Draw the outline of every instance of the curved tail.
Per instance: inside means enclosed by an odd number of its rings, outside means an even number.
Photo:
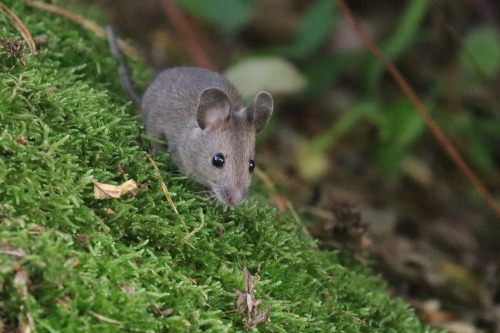
[[[119,78],[123,88],[128,96],[138,108],[141,106],[142,99],[140,95],[136,92],[131,81],[130,75],[123,58],[121,53],[118,47],[116,37],[114,30],[112,26],[108,25],[106,29],[107,36],[110,49],[113,56],[118,62],[119,66],[118,67]]]

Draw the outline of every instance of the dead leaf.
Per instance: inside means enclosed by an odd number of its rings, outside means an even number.
[[[226,231],[224,227],[219,225],[216,228],[216,238],[218,238],[222,237],[222,236]]]
[[[3,254],[15,256],[21,258],[25,257],[27,255],[21,250],[6,250],[0,249],[0,254]],[[18,265],[14,266],[15,267]]]
[[[255,300],[254,293],[255,295],[255,283],[260,280],[260,276],[252,276],[249,272],[246,265],[243,270],[244,277],[245,281],[245,293],[241,292],[237,290],[235,292],[237,299],[237,312],[245,317],[244,321],[246,321],[244,328],[248,330],[256,327],[260,323],[266,322],[267,311],[268,312],[270,308],[267,308],[259,312],[257,310],[258,306],[261,304],[261,300]]]
[[[123,179],[125,179],[125,172],[123,171],[123,167],[121,163],[118,163],[117,166],[117,170],[119,171],[122,178]]]
[[[42,232],[46,231],[46,227],[45,226],[41,226],[36,224],[33,224],[31,227],[30,231],[33,232]]]
[[[17,289],[19,298],[22,300],[26,300],[28,296],[28,285],[30,281],[29,280],[27,273],[21,268],[21,269],[17,271],[13,282],[14,287]]]
[[[76,243],[81,246],[85,246],[89,244],[90,240],[90,236],[88,235],[80,234],[82,235],[78,235],[75,240]]]
[[[135,294],[135,290],[133,288],[128,285],[124,284],[120,284],[120,286],[126,293],[130,295]]]
[[[59,305],[64,308],[67,308],[68,306],[68,304],[63,300],[59,298],[56,299],[56,300]]]
[[[266,308],[260,312],[256,314],[252,321],[244,325],[244,328],[248,330],[251,329],[255,328],[258,324],[266,322],[267,318],[267,314],[270,309],[271,308]]]
[[[173,308],[168,308],[164,310],[161,310],[157,307],[151,302],[150,303],[150,307],[155,314],[160,315],[166,317],[170,316],[173,312],[174,311]]]
[[[246,303],[246,299],[247,295],[246,293],[243,293],[238,290],[236,290],[235,293],[236,293],[237,301],[237,312],[242,315],[245,315],[245,312],[247,308],[245,307]]]
[[[124,183],[118,186],[114,185],[106,184],[93,181],[94,185],[94,194],[95,198],[100,200],[107,199],[115,199],[119,198],[124,194],[138,187],[136,183],[132,178]]]

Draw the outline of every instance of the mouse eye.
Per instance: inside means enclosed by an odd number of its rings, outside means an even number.
[[[221,153],[219,153],[215,155],[212,160],[212,165],[218,168],[222,168],[223,167],[225,162],[225,158],[223,154]]]
[[[256,166],[254,161],[252,160],[250,160],[249,165],[249,171],[252,172],[253,172],[253,171],[255,167]]]

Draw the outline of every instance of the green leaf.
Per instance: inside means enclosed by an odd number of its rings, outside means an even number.
[[[390,40],[382,46],[382,51],[387,58],[393,61],[397,59],[402,52],[415,40],[421,24],[429,8],[430,0],[416,0],[408,2],[408,6],[399,25],[394,28],[394,33]],[[377,91],[380,86],[380,81],[385,70],[383,65],[378,60],[374,59],[368,70],[367,86],[372,92]]]
[[[382,175],[388,178],[395,178],[402,172],[401,166],[403,161],[406,157],[411,146],[421,135],[425,127],[425,123],[415,110],[412,104],[406,100],[402,99],[384,108],[386,110],[376,118],[374,123],[378,128],[378,143],[375,155],[377,164]]]
[[[315,137],[307,142],[303,142],[296,147],[296,160],[297,168],[303,180],[314,181],[322,178],[329,168],[328,161],[327,150],[334,146],[342,135],[352,129],[362,117],[367,117],[378,106],[373,102],[361,102],[356,105],[346,112],[325,132]]]
[[[330,32],[334,21],[333,19],[336,7],[335,5],[335,1],[329,0],[319,0],[305,13],[296,36],[294,43],[290,46],[290,56],[300,58],[308,55],[321,45]]]
[[[408,154],[406,150],[399,148],[393,147],[390,149],[385,149],[381,148],[376,150],[375,156],[375,160],[377,164],[378,170],[382,176],[386,179],[397,179],[401,175],[402,171],[402,165],[404,160]]]
[[[244,99],[252,98],[260,91],[265,90],[271,93],[280,94],[288,94],[297,92],[304,88],[306,84],[306,78],[298,71],[294,65],[282,58],[269,56],[270,57],[254,57],[243,60],[229,68],[224,75],[234,84],[241,94]]]
[[[223,33],[230,35],[235,34],[241,30],[248,20],[253,9],[258,0],[219,0],[215,1],[197,0],[178,0],[178,3],[187,11],[191,14],[203,20],[212,24]]]
[[[481,27],[470,32],[467,36],[465,43],[465,50],[461,53],[460,58],[463,67],[469,72],[484,75],[489,78],[497,74],[500,67],[500,34],[497,29],[490,27]],[[480,70],[480,74],[476,72]]]
[[[357,55],[350,52],[348,53],[330,55],[306,65],[307,66],[303,71],[308,80],[308,84],[304,92],[302,97],[307,98],[312,98],[323,91],[327,87],[335,84],[336,82],[346,70],[349,66],[353,64],[353,58]]]
[[[492,170],[495,168],[495,164],[492,152],[492,147],[481,137],[478,135],[474,137],[471,137],[467,144],[465,148],[465,152],[468,158],[471,159],[472,163],[483,170]]]
[[[415,110],[413,105],[407,100],[399,100],[386,108],[384,115],[384,122],[379,125],[379,137],[382,143],[385,143],[392,147],[399,147],[403,148],[412,144],[420,135],[425,127],[424,121]]]

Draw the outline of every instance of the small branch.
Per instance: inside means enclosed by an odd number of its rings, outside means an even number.
[[[193,63],[198,66],[214,70],[218,67],[215,64],[210,58],[206,52],[206,47],[198,37],[196,31],[195,31],[187,18],[174,0],[162,0],[161,3],[165,11],[168,18],[172,23],[179,36]]]
[[[25,5],[47,11],[57,15],[62,16],[74,22],[79,24],[85,28],[93,32],[96,36],[107,39],[106,31],[102,27],[95,23],[81,16],[71,12],[63,8],[43,2],[33,1],[34,2],[29,2]],[[127,43],[120,39],[118,39],[117,42],[120,49],[129,57],[133,59],[137,59],[138,57],[137,51]]]
[[[179,215],[178,211],[171,198],[168,192],[167,186],[165,184],[163,180],[161,181],[162,185],[162,189],[165,194],[167,200],[173,209],[176,214]],[[145,156],[148,160],[153,166],[155,170],[159,173],[159,170],[154,161],[149,156]]]
[[[453,161],[459,169],[469,180],[477,190],[489,206],[496,216],[500,219],[500,207],[484,185],[463,159],[453,145],[430,115],[412,88],[399,71],[387,57],[386,58],[378,46],[374,43],[361,26],[344,0],[337,0],[337,1],[345,15],[354,27],[358,35],[368,49],[385,67],[402,90],[412,103],[419,114],[424,120],[432,133],[448,155]]]
[[[10,255],[18,257],[23,258],[27,255],[26,254],[20,250],[0,250],[0,254]]]
[[[181,243],[182,244],[186,243],[190,238],[203,228],[205,221],[204,216],[202,212],[200,212],[201,222],[200,226],[194,229],[185,236]]]
[[[12,12],[8,7],[1,2],[0,3],[0,10],[4,11],[9,15],[9,19],[12,23],[16,29],[27,42],[29,46],[32,53],[36,55],[38,54],[36,48],[36,44],[33,39],[29,31],[24,25],[17,15]]]
[[[90,315],[91,314],[98,319],[104,322],[110,323],[113,324],[121,325],[122,323],[122,322],[109,318],[99,314],[92,311],[89,311]]]
[[[260,179],[264,185],[266,187],[269,189],[274,189],[275,187],[275,185],[269,177],[257,166],[254,171],[256,176],[256,177]]]

